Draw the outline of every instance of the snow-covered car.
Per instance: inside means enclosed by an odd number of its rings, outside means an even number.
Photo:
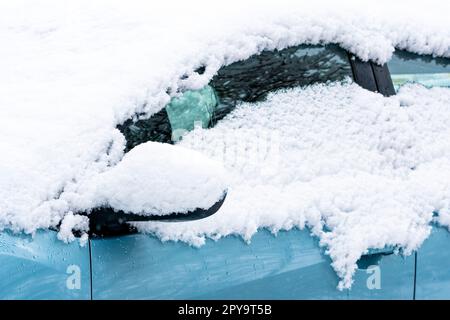
[[[435,0],[415,4],[379,0],[376,6],[358,1],[297,0],[216,2],[167,0],[162,2],[126,1],[44,1],[35,2],[17,1],[0,3],[0,231],[0,299],[409,299],[450,298],[450,232],[450,43],[449,4]]]
[[[91,212],[90,235],[86,246],[80,247],[78,243],[66,244],[57,240],[57,231],[40,231],[33,237],[3,232],[0,236],[0,247],[2,298],[74,298],[87,299],[140,298],[160,299],[225,298],[259,299],[350,298],[450,298],[450,274],[442,267],[450,264],[448,232],[437,228],[421,250],[405,258],[394,255],[394,247],[369,251],[359,259],[352,290],[336,290],[339,279],[319,244],[306,230],[280,231],[275,238],[268,231],[259,231],[248,245],[236,236],[230,236],[216,241],[208,240],[200,250],[181,243],[162,243],[157,239],[137,232],[126,221],[166,220],[170,223],[205,218],[217,211],[224,202],[223,198],[208,210],[165,216],[142,216],[101,208]],[[190,90],[175,98],[163,109],[148,119],[127,121],[118,127],[127,139],[127,152],[148,141],[173,144],[189,131],[215,127],[228,117],[239,104],[265,101],[271,92],[335,81],[353,81],[366,90],[380,93],[385,96],[395,95],[397,89],[409,82],[420,83],[430,87],[450,87],[450,60],[397,51],[387,64],[379,65],[369,61],[365,62],[335,45],[301,45],[280,50],[265,51],[248,59],[223,67],[208,85],[198,90]],[[174,156],[182,158],[192,156],[173,149]],[[180,176],[198,162],[193,161],[194,165],[186,166],[179,171]],[[166,162],[171,155],[160,150]],[[204,167],[194,171],[198,177]],[[179,170],[173,162],[169,169]],[[154,169],[159,170],[164,167],[162,163]],[[192,143],[206,143],[195,139]],[[204,69],[200,68],[196,72],[203,73]],[[277,127],[285,124],[276,122]]]

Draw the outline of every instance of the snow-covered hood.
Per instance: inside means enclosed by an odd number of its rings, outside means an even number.
[[[215,2],[206,1],[165,1],[157,5],[146,1],[74,1],[70,3],[55,1],[1,1],[0,6],[0,38],[2,42],[0,59],[0,227],[31,233],[38,229],[59,225],[66,215],[72,220],[77,211],[86,206],[80,201],[100,175],[111,170],[122,160],[125,141],[116,125],[137,114],[148,116],[158,111],[174,96],[183,90],[200,88],[208,82],[221,66],[246,58],[265,49],[279,49],[302,43],[336,43],[363,59],[382,63],[388,61],[396,47],[418,53],[450,57],[450,23],[447,16],[449,5],[444,1],[428,1],[415,4],[410,1],[376,1],[352,1],[336,4],[330,1],[260,1]],[[344,214],[351,202],[346,193],[341,194],[342,212],[327,219],[322,204],[299,210],[286,194],[286,206],[279,215],[257,216],[242,215],[237,218],[218,218],[224,227],[217,232],[217,227],[201,228],[206,222],[191,223],[184,226],[150,225],[149,230],[170,239],[184,239],[192,243],[205,236],[237,233],[250,237],[258,227],[272,226],[274,230],[310,225],[329,248],[336,269],[344,280],[343,285],[349,287],[356,260],[367,248],[393,244],[413,250],[426,238],[432,211],[447,208],[443,203],[450,199],[446,193],[448,186],[442,182],[434,206],[427,197],[418,209],[428,208],[420,214],[397,203],[388,210],[398,209],[403,213],[400,219],[406,230],[394,239],[390,230],[375,243],[368,239],[356,246],[343,244],[354,243],[362,239],[341,230],[357,230],[358,223],[347,227],[343,221],[351,220]],[[425,113],[418,104],[417,109],[434,121],[437,112],[445,113],[449,90],[426,90],[410,88],[403,96],[418,99],[423,95],[426,103],[436,105]],[[401,106],[401,97],[385,98],[345,83],[341,89],[345,95],[366,95],[365,106],[376,109],[380,105]],[[442,150],[429,156],[439,158],[439,168],[445,171],[449,162],[448,145],[444,142],[435,148]],[[359,197],[370,199],[375,207],[378,202],[371,195],[379,191],[374,187]],[[311,168],[311,185],[301,187],[302,192],[319,187],[319,182],[313,182],[315,171]],[[318,226],[322,223],[339,234],[320,233]],[[393,150],[403,150],[405,141],[401,139],[394,143]],[[394,193],[399,187],[390,176],[388,183]],[[353,253],[346,260],[338,260],[344,251]],[[235,201],[245,201],[244,194],[252,198],[252,193],[244,192]],[[183,231],[188,226],[193,230],[189,239]],[[207,67],[202,75],[193,71],[201,66]],[[418,150],[425,143],[416,136]],[[273,182],[253,188],[265,190]],[[61,238],[70,238],[70,228],[65,223],[67,234]],[[421,182],[412,178],[408,188]],[[442,125],[438,137],[448,133]],[[326,98],[334,88],[321,92]],[[315,199],[319,204],[327,202],[327,198]],[[295,188],[286,183],[280,190]],[[233,197],[228,197],[229,206],[233,206]],[[356,108],[353,121],[361,110]],[[347,180],[343,178],[337,180],[344,185]],[[417,119],[411,110],[410,118]],[[422,164],[414,157],[413,163]]]

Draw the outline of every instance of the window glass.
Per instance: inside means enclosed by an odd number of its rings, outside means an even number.
[[[206,86],[199,90],[191,90],[184,92],[182,96],[173,98],[167,106],[149,119],[135,121],[131,120],[127,120],[124,124],[118,126],[118,128],[125,136],[127,142],[125,152],[137,145],[147,141],[154,141],[166,143],[172,143],[178,141],[187,132],[191,130],[196,126],[201,126],[204,128],[211,126],[214,113],[218,103],[214,90],[211,86]]]
[[[427,87],[450,87],[450,59],[438,58],[434,58],[430,56],[424,56],[398,50],[394,54],[392,59],[388,62],[388,66],[396,91],[403,85],[406,83],[419,83]]]
[[[209,85],[200,90],[192,91],[187,91],[180,97],[176,97],[161,111],[153,115],[150,119],[135,121],[129,120],[118,127],[125,136],[127,143],[127,150],[143,142],[152,141],[171,143],[178,141],[186,131],[192,130],[196,124],[205,128],[212,126],[234,109],[239,102],[256,102],[264,100],[268,93],[281,89],[310,85],[318,82],[339,81],[352,76],[351,68],[347,53],[335,45],[321,46],[313,46],[301,45],[281,50],[266,51],[242,61],[231,64],[220,69],[217,75],[213,77]]]
[[[255,102],[263,100],[268,93],[280,89],[309,85],[313,83],[342,80],[347,77],[353,77],[347,53],[335,45],[323,46],[316,46],[302,45],[281,50],[271,51],[265,51],[244,61],[234,63],[221,69],[211,82],[218,96],[220,103],[215,114],[215,121],[219,120],[232,110],[240,102]]]

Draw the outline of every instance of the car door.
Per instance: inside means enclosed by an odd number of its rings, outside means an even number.
[[[0,233],[0,299],[91,299],[89,243],[81,247],[78,241],[67,244],[57,238],[57,231],[38,231],[34,236],[22,234],[16,234],[6,231]]]
[[[162,242],[158,239],[149,235],[139,234],[103,239],[92,239],[93,299],[346,299],[346,292],[337,291],[338,278],[331,267],[329,258],[322,253],[316,240],[311,237],[307,231],[292,230],[287,232],[280,232],[276,238],[267,231],[260,231],[252,238],[251,245],[236,237],[228,237],[215,241],[209,240],[199,249],[180,242]]]
[[[141,298],[150,299],[334,299],[361,298],[413,298],[415,258],[403,258],[392,254],[389,250],[382,252],[371,252],[361,259],[352,291],[337,291],[338,278],[330,265],[330,261],[308,230],[293,230],[280,232],[276,237],[261,229],[248,244],[238,237],[229,236],[216,241],[208,240],[199,249],[180,242],[163,242],[152,236],[144,234],[135,234],[107,237],[92,237],[91,243],[93,299]],[[196,123],[204,127],[213,126],[233,110],[238,102],[257,102],[263,100],[268,93],[278,89],[309,85],[313,83],[339,80],[349,77],[366,89],[386,93],[392,84],[377,80],[386,68],[375,69],[369,62],[363,62],[335,46],[299,46],[273,52],[265,51],[242,62],[234,63],[221,69],[208,86],[199,91],[189,92],[175,99],[164,109],[147,120],[130,120],[119,126],[127,141],[127,150],[149,140],[170,143],[175,143],[180,136],[175,130],[191,130]],[[381,285],[372,285],[375,268],[381,276]],[[179,112],[180,108],[191,112]],[[205,71],[199,68],[198,73]]]
[[[415,299],[450,299],[450,276],[448,270],[448,266],[450,266],[450,235],[447,229],[434,224],[431,234],[418,251],[417,256],[416,287]],[[399,50],[394,53],[393,58],[388,64],[396,91],[404,84],[410,82],[419,83],[427,87],[450,87],[450,59],[440,58],[434,58],[430,56],[423,56]]]
[[[394,255],[392,248],[386,248],[383,250],[372,250],[368,254],[361,257],[357,264],[358,268],[354,276],[354,283],[349,291],[349,299],[404,299],[409,300],[413,299],[414,295],[415,261],[415,254],[405,257]]]

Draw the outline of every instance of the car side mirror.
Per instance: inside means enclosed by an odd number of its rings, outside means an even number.
[[[99,206],[87,213],[90,221],[90,233],[97,235],[116,235],[131,230],[127,222],[150,221],[175,222],[190,221],[206,218],[217,212],[224,202],[227,195],[225,177],[225,172],[221,164],[195,151],[178,146],[153,142],[148,142],[135,147],[126,154],[120,163],[108,171],[99,175],[93,182],[90,187],[93,199]]]

